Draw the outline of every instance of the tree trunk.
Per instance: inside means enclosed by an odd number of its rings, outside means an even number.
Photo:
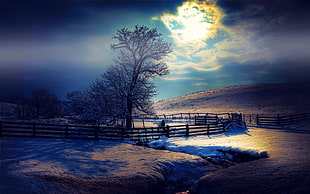
[[[131,99],[129,98],[131,97],[127,97],[127,108],[126,123],[126,129],[129,130],[131,128],[132,124],[132,113],[133,103]]]

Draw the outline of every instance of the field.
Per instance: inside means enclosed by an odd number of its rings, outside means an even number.
[[[190,193],[203,193],[207,191],[213,193],[300,193],[309,192],[310,156],[309,148],[310,144],[310,123],[301,123],[297,125],[293,125],[288,128],[274,129],[250,127],[249,129],[233,129],[228,132],[211,135],[163,139],[156,144],[161,143],[165,146],[166,150],[159,150],[138,146],[131,145],[130,142],[52,139],[32,138],[19,138],[1,137],[1,192],[6,193],[148,193],[174,193],[180,191],[190,190]],[[223,157],[223,153],[217,150],[233,150],[243,153],[259,154],[267,152],[270,157],[243,163],[214,163],[215,159]]]

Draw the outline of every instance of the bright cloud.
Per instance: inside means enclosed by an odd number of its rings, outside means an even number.
[[[199,1],[193,0],[195,1],[190,1],[184,2],[181,6],[177,7],[176,13],[173,14],[169,13],[164,13],[160,18],[170,32],[170,37],[172,37],[176,46],[173,55],[175,56],[168,61],[172,74],[182,71],[185,72],[184,69],[188,72],[190,68],[193,71],[214,71],[220,69],[221,65],[217,63],[213,56],[207,55],[204,56],[196,55],[202,51],[206,50],[208,46],[205,40],[216,38],[218,29],[222,28],[221,20],[224,16],[224,15],[220,8],[216,6],[215,2],[211,0]]]
[[[205,86],[210,85],[208,83],[204,82],[198,82],[200,83],[195,83],[194,86]]]
[[[219,70],[230,63],[251,64],[256,61],[262,61],[269,64],[272,59],[271,52],[269,48],[265,46],[265,40],[257,35],[252,29],[251,25],[255,23],[249,25],[247,22],[241,22],[231,27],[222,25],[222,21],[226,16],[214,0],[210,0],[200,1],[195,0],[191,1],[187,1],[177,8],[174,14],[168,13],[164,13],[160,18],[170,32],[170,37],[172,37],[176,46],[171,58],[166,61],[169,66],[173,75],[175,75],[179,72],[188,72],[183,74],[187,77],[190,73],[197,72],[210,72]]]
[[[207,39],[216,37],[217,29],[220,25],[220,21],[223,16],[223,14],[220,9],[216,6],[214,2],[210,0],[207,1],[190,1],[184,2],[181,6],[177,8],[177,14],[172,14],[166,13],[160,17],[161,19],[168,29],[170,30],[172,38],[174,39],[177,44],[182,44],[190,42],[188,41],[193,41],[197,42],[206,40]]]
[[[186,77],[164,77],[162,78],[161,79],[173,81],[180,80],[201,80],[199,81],[205,80],[200,78]]]

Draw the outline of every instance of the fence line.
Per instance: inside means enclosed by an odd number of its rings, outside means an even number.
[[[283,115],[281,116],[280,114],[274,115],[269,115],[263,114],[265,115],[253,114],[244,114],[243,117],[243,121],[250,125],[265,126],[283,126],[291,124],[293,124],[310,120],[310,113],[302,113],[304,114],[287,115]]]
[[[235,113],[213,114],[208,113],[203,115],[201,114],[194,117],[195,121],[195,125],[184,125],[151,127],[133,128],[127,131],[124,127],[106,126],[102,126],[72,125],[51,124],[35,123],[0,121],[0,136],[31,137],[65,138],[94,139],[122,140],[126,139],[131,140],[138,140],[142,138],[147,139],[157,139],[163,136],[170,137],[174,137],[198,135],[208,134],[225,131],[225,126],[230,122],[239,121],[243,121],[250,125],[267,126],[282,126],[310,120],[310,113],[291,115],[263,115],[255,114],[243,115]]]
[[[98,127],[82,125],[68,125],[52,124],[34,123],[16,122],[0,121],[0,136],[10,136],[33,137],[40,137],[63,138],[71,138],[94,139],[106,139],[104,138],[113,139],[119,139],[119,134],[121,134],[124,128],[114,127]]]
[[[215,116],[222,117],[230,117],[230,115],[235,114],[237,113],[174,113],[176,114],[172,114],[148,115],[136,115],[132,118],[145,119],[193,119],[196,117],[211,117]]]
[[[67,138],[90,139],[124,140],[125,139],[131,140],[148,139],[158,139],[163,136],[170,137],[175,137],[208,134],[225,131],[225,125],[228,123],[222,122],[210,123],[206,123],[199,125],[184,125],[155,127],[141,128],[134,128],[127,130],[122,127],[106,127],[100,126],[100,127],[81,125],[65,125],[53,124],[31,123],[18,122],[0,121],[0,136],[28,137],[36,137],[59,138]]]

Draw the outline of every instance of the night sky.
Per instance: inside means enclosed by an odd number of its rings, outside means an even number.
[[[310,81],[310,1],[306,0],[221,0],[193,1],[171,0],[31,0],[0,0],[0,95],[30,95],[33,88],[46,88],[64,100],[67,92],[87,89],[88,85],[102,73],[108,65],[113,64],[113,54],[109,45],[113,43],[112,37],[119,28],[126,27],[132,30],[135,25],[145,25],[150,28],[157,28],[165,40],[172,43],[174,52],[165,59],[170,69],[170,75],[154,79],[159,95],[155,100],[167,99],[203,90],[220,88],[229,86],[250,84],[298,81]]]

